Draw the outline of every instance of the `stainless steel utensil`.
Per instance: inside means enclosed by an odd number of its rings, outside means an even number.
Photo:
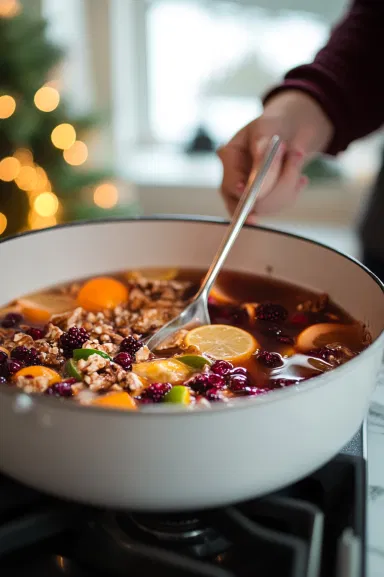
[[[207,305],[209,293],[237,237],[253,206],[265,180],[282,140],[277,136],[273,136],[261,167],[252,171],[243,194],[236,209],[226,233],[207,273],[199,291],[188,306],[175,318],[165,325],[148,340],[146,344],[150,350],[154,351],[175,332],[183,328],[199,325],[211,324]]]

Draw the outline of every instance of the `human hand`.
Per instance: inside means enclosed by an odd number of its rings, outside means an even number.
[[[223,177],[221,191],[230,214],[234,212],[238,201],[244,189],[252,168],[257,167],[263,159],[271,137],[277,134],[282,140],[282,144],[273,163],[267,179],[248,221],[255,222],[255,216],[272,213],[291,205],[308,180],[302,173],[305,162],[313,155],[325,150],[333,135],[333,126],[317,102],[311,97],[300,91],[286,90],[271,98],[267,103],[261,116],[243,128],[224,146],[217,151],[223,166]]]

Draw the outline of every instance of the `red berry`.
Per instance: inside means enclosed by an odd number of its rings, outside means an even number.
[[[23,368],[23,364],[15,360],[9,360],[7,364],[7,366],[8,370],[11,375],[16,373]]]
[[[130,354],[126,352],[120,352],[114,357],[113,361],[118,364],[125,370],[129,371],[132,370],[132,358]]]
[[[19,325],[23,318],[21,314],[15,313],[8,313],[3,319],[0,325],[4,328],[12,328],[18,325]]]
[[[282,305],[270,303],[265,303],[259,305],[256,310],[256,317],[258,320],[276,322],[283,322],[288,318],[288,313],[286,309]]]
[[[279,379],[274,379],[270,381],[270,383],[272,387],[281,388],[298,384],[301,381],[298,379],[293,379],[277,378]]]
[[[46,389],[44,394],[48,396],[63,397],[69,397],[73,396],[72,384],[68,378],[66,381],[59,382],[52,385]],[[75,380],[76,383],[76,379]]]
[[[11,358],[16,360],[25,366],[35,365],[39,364],[38,351],[34,348],[29,349],[24,346],[16,346],[11,352]]]
[[[26,335],[27,334],[33,338],[33,340],[39,340],[43,338],[45,334],[45,333],[42,329],[33,327],[31,327],[26,331]]]
[[[227,374],[233,369],[233,365],[230,363],[226,361],[222,360],[216,360],[211,367],[211,371],[217,375],[223,376]]]
[[[1,351],[0,352],[0,365],[4,363],[8,360],[8,356],[5,352]]]
[[[271,368],[275,368],[283,366],[283,361],[281,357],[278,353],[273,353],[266,351],[261,351],[257,356],[257,360],[263,365],[266,367]]]
[[[294,313],[290,320],[291,323],[297,325],[308,325],[310,321],[309,320],[308,316],[306,314],[299,312],[295,313]]]
[[[330,348],[331,347],[324,347],[312,350],[307,353],[308,356],[313,357],[324,360],[326,362],[330,363],[330,364],[334,363],[338,363],[344,356],[344,354],[342,350]]]
[[[148,387],[144,390],[139,398],[141,400],[145,403],[151,402],[156,403],[161,402],[166,394],[172,389],[172,385],[169,383],[153,383]]]

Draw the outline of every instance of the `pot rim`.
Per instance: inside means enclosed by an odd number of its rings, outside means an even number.
[[[314,389],[320,387],[328,381],[353,371],[357,362],[371,354],[380,348],[384,349],[384,327],[377,338],[363,351],[357,356],[331,371],[312,378],[296,385],[270,391],[268,394],[264,394],[254,397],[244,397],[231,400],[225,403],[211,404],[210,408],[202,407],[188,408],[160,404],[153,407],[147,405],[138,411],[128,411],[112,408],[107,411],[102,407],[83,405],[79,403],[67,403],[63,400],[39,395],[29,394],[0,384],[0,395],[14,396],[18,399],[23,398],[27,400],[26,406],[32,407],[36,405],[53,409],[59,409],[64,407],[69,411],[85,411],[123,418],[140,418],[165,417],[185,415],[201,416],[228,411],[251,409],[263,404],[290,398],[297,394],[308,393]],[[216,217],[181,215],[156,214],[151,216],[111,218],[88,220],[81,220],[36,230],[27,231],[0,239],[0,245],[25,237],[52,231],[58,229],[68,229],[72,227],[95,226],[113,223],[136,222],[191,222],[209,225],[211,224],[228,225],[228,219]],[[384,283],[368,268],[353,257],[317,241],[303,237],[294,233],[287,232],[263,226],[246,224],[245,228],[254,229],[292,238],[300,241],[309,243],[334,253],[345,259],[349,260],[369,275],[382,291],[384,298]]]

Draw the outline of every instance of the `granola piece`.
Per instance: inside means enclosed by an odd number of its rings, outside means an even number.
[[[314,300],[309,300],[302,303],[297,306],[297,311],[316,313],[323,312],[327,307],[329,303],[329,297],[327,294],[323,294]]]
[[[15,335],[17,331],[14,329],[9,329],[1,328],[0,326],[0,345],[8,349],[9,350],[11,350],[16,346],[13,340],[14,336]]]
[[[109,342],[105,343],[101,343],[96,339],[90,339],[83,344],[82,348],[85,349],[93,349],[102,351],[106,353],[110,356],[114,356],[118,351],[119,347],[113,343]]]
[[[73,310],[65,313],[56,314],[51,316],[51,323],[57,326],[64,331],[66,331],[72,326],[80,326],[85,318],[85,313],[84,308],[78,307]]]
[[[168,337],[158,346],[156,350],[160,351],[169,350],[182,347],[184,342],[185,338],[189,331],[185,329],[181,329],[173,333]]]
[[[51,343],[44,339],[39,340],[34,342],[34,347],[39,353],[38,357],[40,362],[44,365],[48,365],[57,368],[61,368],[66,360],[62,354],[61,350],[56,343]]]
[[[91,355],[86,359],[80,359],[77,364],[77,367],[80,373],[87,375],[90,375],[96,372],[109,366],[110,362],[109,360],[95,353],[95,354]]]
[[[28,348],[32,348],[34,345],[34,341],[32,337],[24,333],[16,333],[13,338],[13,340],[15,344],[15,346],[24,346]]]
[[[138,288],[133,288],[129,294],[128,306],[131,311],[137,311],[141,309],[149,304],[149,298],[145,295],[143,291]]]
[[[135,392],[136,395],[140,394],[144,386],[142,381],[139,376],[131,372],[127,372],[124,379],[121,381],[122,385],[125,389],[129,389],[129,391],[134,392]]]
[[[135,356],[136,362],[143,362],[149,359],[151,355],[151,351],[149,349],[146,345],[144,345],[136,352]]]
[[[44,376],[33,377],[23,376],[18,376],[14,381],[17,387],[23,389],[24,392],[29,394],[32,393],[44,393],[47,388],[48,388],[49,384],[49,378]]]
[[[96,372],[85,376],[84,381],[88,386],[91,391],[96,392],[105,392],[109,390],[116,382],[114,376],[109,374],[100,374]]]
[[[48,341],[49,341],[53,344],[58,342],[63,332],[59,327],[50,322],[47,327],[47,331],[44,338]]]

